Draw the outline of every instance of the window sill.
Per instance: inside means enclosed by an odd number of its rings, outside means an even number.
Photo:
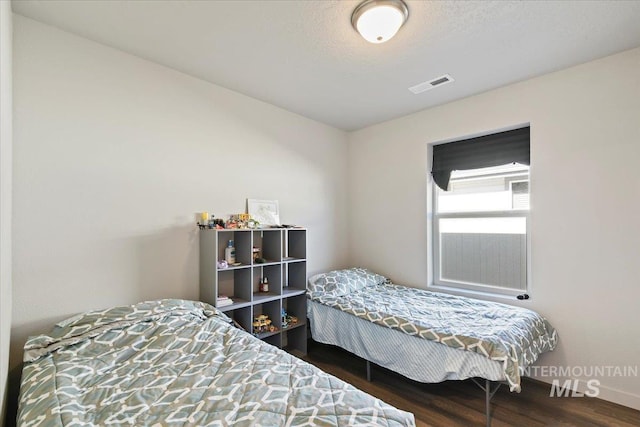
[[[487,291],[474,290],[432,283],[427,286],[427,289],[431,291],[441,292],[459,296],[462,296],[489,300],[514,301],[522,302],[527,301],[531,301],[532,297],[528,292],[524,291],[519,291],[515,294],[509,293],[503,293]],[[529,294],[529,298],[526,300],[518,300],[517,295],[524,293]]]

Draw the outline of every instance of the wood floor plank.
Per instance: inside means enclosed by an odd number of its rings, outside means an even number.
[[[364,360],[339,348],[310,341],[308,354],[305,360],[400,409],[414,413],[418,427],[464,427],[485,425],[485,393],[471,381],[448,381],[436,384],[425,384],[413,381],[385,369],[372,365],[372,382],[366,381],[366,364]],[[549,397],[550,385],[524,378],[521,393],[511,393],[504,384],[496,393],[491,402],[492,427],[524,426],[529,427],[558,426],[598,427],[618,426],[623,427],[640,427],[640,411],[595,398]]]

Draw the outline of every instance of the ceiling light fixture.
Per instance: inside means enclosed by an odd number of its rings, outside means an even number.
[[[356,7],[352,14],[351,21],[353,26],[364,39],[372,43],[382,43],[387,41],[393,37],[407,20],[409,15],[408,7],[403,0],[365,0]]]

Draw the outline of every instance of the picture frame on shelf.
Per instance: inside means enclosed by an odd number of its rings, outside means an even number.
[[[277,200],[269,200],[247,199],[247,212],[254,220],[258,221],[261,227],[268,226],[280,226],[279,209],[279,204]]]

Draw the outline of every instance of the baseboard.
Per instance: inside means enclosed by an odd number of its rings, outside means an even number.
[[[600,387],[600,393],[598,397],[602,399],[638,410],[640,411],[640,395],[630,393],[609,387],[602,385]]]
[[[598,394],[596,398],[624,406],[640,411],[640,395],[620,390],[600,384],[598,387]],[[593,386],[590,387],[586,380],[577,380],[566,378],[559,378],[562,385],[566,380],[570,380],[573,386],[577,384],[577,387],[571,387],[577,392],[583,394],[589,392],[593,392]],[[527,377],[528,380],[546,384],[551,388],[552,379],[545,377],[541,378],[535,377]]]

